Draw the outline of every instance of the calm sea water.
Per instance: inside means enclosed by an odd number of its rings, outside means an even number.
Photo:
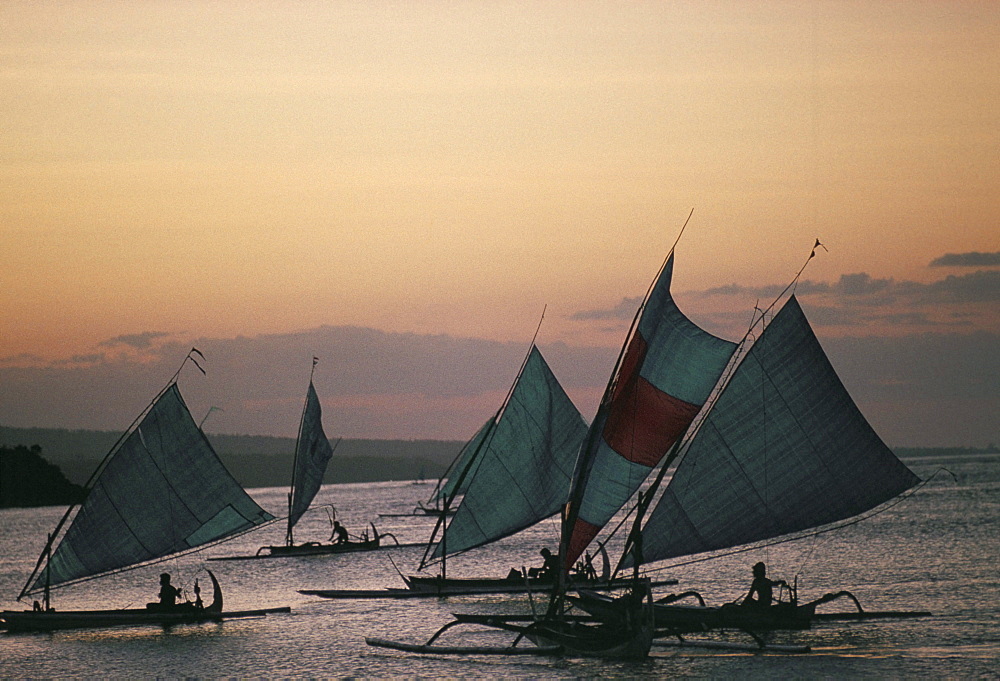
[[[248,561],[205,562],[211,556],[253,554],[259,545],[281,543],[285,532],[279,524],[181,559],[53,592],[56,608],[135,607],[155,598],[158,574],[165,569],[173,574],[175,583],[188,587],[210,567],[223,585],[227,609],[291,606],[292,614],[169,628],[117,628],[0,636],[0,677],[102,676],[153,677],[307,676],[312,677],[596,677],[728,676],[733,677],[997,677],[1000,672],[1000,544],[996,525],[1000,512],[1000,454],[908,459],[909,466],[925,479],[944,466],[958,479],[941,473],[910,499],[871,519],[816,538],[669,569],[655,575],[679,579],[679,585],[665,590],[698,589],[713,605],[733,600],[745,592],[753,562],[766,560],[773,578],[797,579],[803,601],[840,589],[850,589],[868,610],[930,610],[931,618],[819,624],[804,632],[775,632],[772,641],[809,644],[811,654],[748,654],[685,648],[656,648],[648,662],[613,662],[583,659],[417,656],[366,646],[366,635],[422,643],[456,612],[530,612],[526,597],[490,596],[390,601],[332,601],[297,594],[299,588],[373,589],[403,585],[395,569],[412,574],[423,550],[406,548],[344,556]],[[426,540],[432,525],[426,518],[379,518],[379,513],[408,512],[431,492],[431,484],[397,483],[324,486],[316,502],[335,505],[339,519],[356,533],[371,522],[405,542]],[[0,607],[24,608],[13,600],[34,564],[45,538],[64,510],[60,508],[0,510]],[[556,524],[545,523],[521,535],[449,561],[449,575],[505,574],[510,567],[537,564],[539,547],[556,545]],[[459,630],[442,638],[442,643],[500,645],[510,639],[506,633]],[[330,521],[321,509],[306,515],[297,532],[297,540],[327,540]],[[263,507],[283,516],[286,489],[251,490]]]

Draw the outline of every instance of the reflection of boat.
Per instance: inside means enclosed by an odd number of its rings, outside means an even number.
[[[215,557],[208,560],[241,560],[259,558],[308,556],[368,551],[383,548],[382,538],[390,538],[397,547],[399,543],[393,535],[388,533],[380,534],[372,523],[372,536],[366,532],[355,540],[347,539],[340,542],[321,543],[316,541],[294,544],[293,528],[308,509],[319,490],[328,464],[334,450],[323,430],[321,405],[314,387],[311,374],[295,449],[291,489],[288,495],[288,518],[285,544],[261,547],[254,556]],[[313,372],[318,361],[313,357]]]
[[[71,506],[57,525],[18,598],[43,592],[43,603],[35,601],[33,611],[4,611],[1,617],[9,630],[44,630],[56,628],[105,626],[109,624],[152,623],[163,624],[264,614],[276,610],[222,611],[221,590],[212,575],[215,596],[212,605],[202,606],[199,597],[195,603],[155,607],[139,610],[55,611],[50,604],[50,590],[187,552],[250,530],[274,519],[251,499],[223,466],[204,434],[195,423],[176,386],[180,370],[113,447],[86,485],[87,495],[73,519]],[[191,350],[185,360],[197,364]]]

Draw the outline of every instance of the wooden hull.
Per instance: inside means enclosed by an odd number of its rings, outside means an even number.
[[[266,558],[319,556],[371,551],[375,550],[401,547],[424,546],[424,543],[418,543],[400,544],[393,534],[387,533],[380,534],[373,524],[372,526],[374,537],[360,541],[351,541],[339,543],[329,543],[311,542],[295,545],[264,546],[259,549],[255,555],[249,556],[229,556],[208,558],[210,561],[233,560],[246,560]],[[392,543],[384,542],[385,537],[391,539]]]
[[[646,623],[630,629],[624,629],[601,624],[588,624],[556,621],[548,622],[543,621],[531,626],[525,636],[539,647],[558,646],[563,649],[564,654],[612,659],[641,659],[647,657],[651,648],[654,630],[651,620]]]
[[[289,612],[291,608],[277,608],[226,612],[207,609],[192,608],[179,608],[175,611],[159,611],[143,609],[45,611],[3,611],[0,615],[0,619],[8,632],[54,631],[64,629],[151,625],[166,626],[216,621],[232,618],[264,616],[269,613]]]
[[[551,590],[555,583],[554,579],[525,578],[521,576],[501,578],[448,578],[411,576],[406,578],[407,587],[411,591],[436,595],[459,595],[483,593],[510,593],[541,592]],[[623,588],[631,584],[631,580],[622,580],[610,582],[576,580],[573,584],[574,588],[586,588],[591,590],[614,589]],[[653,586],[662,586],[676,584],[676,580],[664,580],[659,582],[655,582]]]
[[[728,605],[717,607],[653,603],[653,610],[656,628],[666,630],[672,633],[685,633],[721,629],[731,629],[755,631],[808,629],[811,625],[814,609],[811,605],[798,606],[788,603],[774,605],[763,611],[753,608],[736,605]],[[614,598],[588,590],[580,590],[577,596],[569,599],[587,612],[599,618],[615,617],[620,609]]]
[[[3,611],[0,615],[0,627],[12,632],[52,631],[65,629],[147,625],[170,626],[178,624],[190,624],[235,618],[264,616],[269,613],[290,612],[289,607],[224,612],[222,590],[215,576],[209,569],[208,573],[213,587],[213,601],[205,607],[191,603],[178,604],[174,606],[162,606],[154,602],[141,609],[85,610],[60,611],[53,609],[47,610]]]

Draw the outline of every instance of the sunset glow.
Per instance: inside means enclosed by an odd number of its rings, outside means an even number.
[[[987,348],[1000,339],[1000,153],[1000,6],[987,2],[564,2],[528,3],[202,2],[113,4],[69,2],[7,2],[0,6],[0,73],[5,124],[0,127],[0,424],[31,426],[115,428],[118,424],[74,412],[69,404],[39,414],[23,404],[69,401],[54,383],[27,399],[22,387],[40,384],[31,371],[118,362],[110,340],[125,336],[149,338],[139,354],[210,339],[223,344],[339,326],[506,343],[517,349],[492,384],[474,387],[476,409],[454,396],[435,396],[430,423],[384,428],[358,417],[355,436],[468,438],[512,375],[547,305],[539,343],[618,350],[629,320],[692,208],[694,213],[679,245],[674,288],[686,313],[714,332],[737,340],[768,287],[784,287],[802,266],[817,236],[825,246],[805,271],[800,298],[821,339],[917,337],[921,334],[985,334]],[[410,415],[416,408],[388,384],[346,392],[333,369],[319,396],[331,404]],[[216,427],[288,434],[287,410]],[[910,408],[872,401],[884,429],[905,434],[891,419]],[[955,398],[995,410],[1000,401],[995,387]],[[569,393],[593,401],[607,379],[598,372]],[[997,437],[996,427],[969,426],[966,444]],[[302,376],[293,376],[291,396],[303,392]],[[471,409],[448,426],[449,409]]]

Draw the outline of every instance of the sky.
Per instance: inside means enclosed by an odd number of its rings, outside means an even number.
[[[185,367],[179,382],[193,412],[209,432],[295,436],[313,355],[328,435],[346,437],[467,439],[501,403],[533,337],[585,418],[591,420],[634,312],[690,214],[676,251],[673,290],[682,310],[701,326],[733,341],[743,336],[755,305],[766,305],[799,272],[817,238],[822,242],[795,289],[821,342],[863,412],[890,446],[982,446],[1000,441],[1000,77],[1000,5],[992,2],[368,2],[11,2],[0,6],[0,425],[123,430],[175,372],[192,345],[204,353],[206,375]]]

